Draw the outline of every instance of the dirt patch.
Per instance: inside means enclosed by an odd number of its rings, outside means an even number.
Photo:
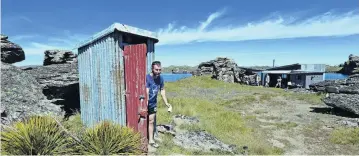
[[[266,138],[273,146],[283,149],[285,155],[300,155],[304,154],[308,155],[321,154],[355,154],[359,153],[359,145],[340,145],[329,142],[330,133],[337,127],[348,125],[348,117],[344,116],[335,115],[328,113],[320,113],[313,111],[313,108],[326,107],[325,105],[310,104],[299,100],[291,100],[281,96],[278,96],[262,102],[254,102],[250,104],[241,106],[239,110],[247,116],[255,115],[257,120],[248,120],[248,125],[263,133],[267,133]],[[349,125],[356,126],[353,123]]]

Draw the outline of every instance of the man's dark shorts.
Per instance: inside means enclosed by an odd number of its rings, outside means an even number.
[[[149,106],[148,110],[148,114],[155,114],[157,111],[157,106],[150,108]]]

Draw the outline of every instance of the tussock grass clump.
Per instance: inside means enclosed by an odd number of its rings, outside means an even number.
[[[72,115],[66,120],[62,122],[64,127],[70,131],[72,133],[79,135],[79,133],[83,132],[86,128],[84,124],[82,122],[81,118],[81,114],[78,112],[77,112]]]
[[[126,154],[142,154],[141,145],[141,138],[139,133],[135,132],[130,128],[126,127],[116,124],[114,124],[108,121],[103,121],[92,128],[88,128],[79,138],[80,142],[76,147],[80,155],[103,155]]]
[[[54,119],[48,116],[34,116],[22,122],[18,122],[14,123],[11,127],[6,127],[1,134],[1,147],[2,153],[6,154],[15,155],[57,155],[66,154],[71,152],[71,148],[69,148],[72,143],[72,141],[61,128]]]
[[[332,143],[339,144],[359,144],[359,128],[338,128],[333,131],[330,136],[330,140]]]

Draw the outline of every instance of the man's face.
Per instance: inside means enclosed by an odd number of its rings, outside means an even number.
[[[153,65],[152,70],[153,75],[157,76],[161,74],[161,66],[157,65]]]

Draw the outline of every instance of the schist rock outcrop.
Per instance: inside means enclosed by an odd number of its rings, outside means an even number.
[[[70,111],[79,109],[79,95],[78,78],[77,55],[76,55],[69,51],[55,50],[49,50],[45,51],[45,55],[44,66],[33,66],[17,67],[10,64],[13,63],[23,61],[25,58],[25,54],[21,47],[16,44],[9,41],[7,36],[1,34],[1,53],[2,57],[1,62],[1,105],[0,109],[1,113],[1,123],[5,125],[15,121],[21,120],[33,114],[41,115],[46,114],[52,114],[58,116],[63,116],[67,113],[72,113]]]
[[[37,81],[32,75],[27,73],[19,68],[15,66],[1,62],[1,123],[6,125],[14,121],[21,120],[30,115],[51,114],[57,115],[61,116],[63,113],[59,105],[54,104],[44,96],[43,91],[41,85]]]
[[[198,68],[195,73],[194,75],[198,76],[205,75],[212,75],[212,78],[222,81],[226,82],[235,83],[243,83],[247,80],[244,78],[248,78],[250,77],[246,77],[246,70],[239,68],[237,64],[231,59],[224,57],[218,57],[214,60],[210,60],[210,61],[199,64]]]
[[[1,39],[1,62],[8,63],[14,63],[19,62],[25,60],[25,54],[22,48],[18,45],[8,40],[8,36],[2,34],[0,35]]]
[[[76,64],[77,62],[77,55],[70,51],[62,50],[47,50],[43,53],[45,54],[44,59],[43,65],[45,66],[53,64]]]
[[[62,105],[67,113],[71,113],[73,111],[79,110],[80,106],[79,95],[79,81],[77,61],[77,56],[70,51],[54,50],[48,50],[44,52],[45,56],[44,61],[44,66],[29,66],[21,68],[27,73],[33,76],[42,87],[43,89],[43,93],[49,100],[53,100],[55,104]]]
[[[350,75],[359,74],[359,56],[354,56],[352,53],[350,56],[349,54],[349,58],[348,61],[345,62],[342,69],[338,72],[348,75]]]
[[[325,98],[323,98],[323,102],[327,105],[336,108],[359,115],[359,74],[355,74],[357,75],[351,75],[348,79],[342,80],[328,80],[310,85],[310,88],[315,91],[327,93]]]

